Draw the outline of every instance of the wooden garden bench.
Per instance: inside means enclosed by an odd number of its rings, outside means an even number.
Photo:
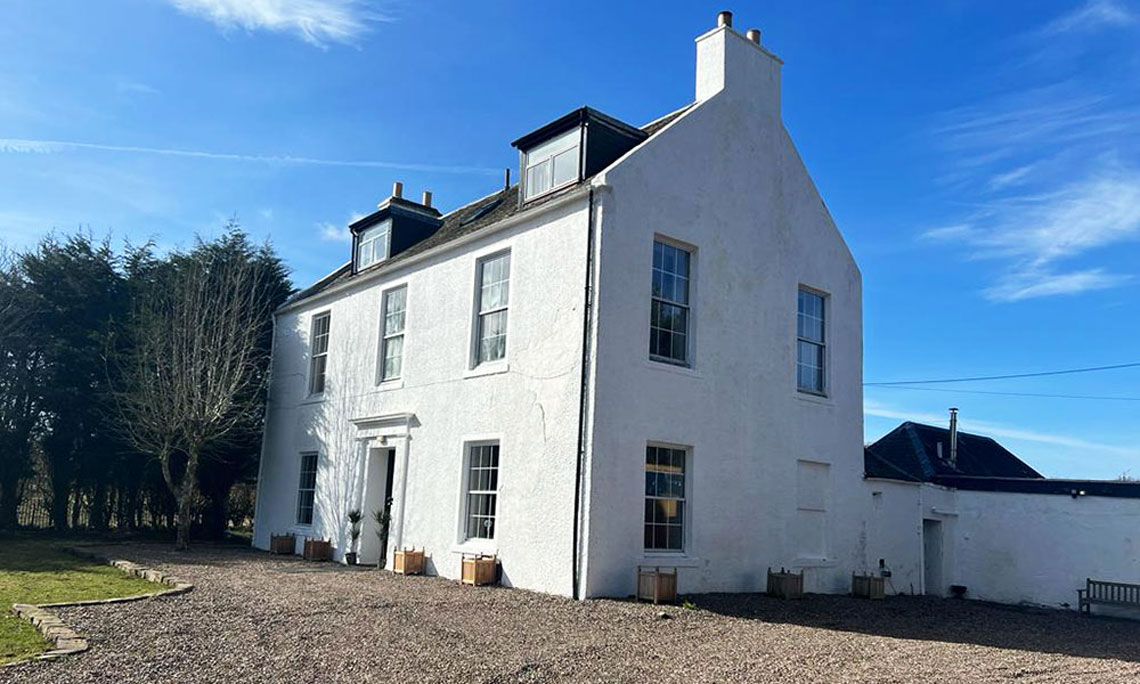
[[[1140,584],[1125,583],[1104,581],[1086,578],[1086,589],[1078,589],[1079,611],[1091,615],[1091,605],[1096,604],[1140,608]]]

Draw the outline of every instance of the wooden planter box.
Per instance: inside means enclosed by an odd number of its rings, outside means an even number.
[[[282,554],[291,555],[295,553],[295,536],[291,534],[279,535],[273,534],[270,539],[269,552],[272,554]]]
[[[799,599],[803,597],[803,573],[796,574],[789,572],[782,568],[780,572],[774,572],[769,568],[767,574],[767,592],[769,596],[787,599]]]
[[[331,541],[306,538],[304,542],[303,551],[303,559],[311,561],[331,561],[332,551]]]
[[[498,580],[498,562],[496,556],[478,555],[464,555],[462,559],[462,566],[461,579],[462,583],[477,586],[496,584]]]
[[[659,567],[651,568],[644,568],[639,566],[637,570],[637,592],[636,597],[638,601],[645,600],[657,604],[662,602],[673,603],[677,602],[677,572],[675,568],[670,572],[663,572]]]
[[[874,600],[882,600],[885,596],[885,580],[881,577],[876,577],[869,575],[860,575],[852,573],[852,595],[856,597],[873,599]]]
[[[413,549],[397,549],[394,554],[394,558],[393,571],[398,574],[410,575],[417,574],[423,574],[425,561],[425,551],[421,550],[417,551]]]

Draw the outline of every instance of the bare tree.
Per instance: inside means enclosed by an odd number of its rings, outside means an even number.
[[[258,397],[265,387],[264,348],[258,344],[270,319],[272,305],[264,294],[271,271],[258,261],[199,250],[174,260],[171,269],[140,297],[134,313],[123,376],[125,386],[117,393],[123,430],[134,447],[159,459],[165,481],[178,503],[176,548],[187,547],[191,522],[199,499],[198,468],[204,449],[227,439],[240,425],[248,424],[262,408]]]

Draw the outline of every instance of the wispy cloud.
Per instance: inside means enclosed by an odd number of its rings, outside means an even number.
[[[990,179],[989,184],[990,188],[994,190],[1000,190],[1009,187],[1023,184],[1035,168],[1035,164],[1028,164],[1003,173],[996,175]]]
[[[984,421],[976,420],[968,416],[960,416],[960,423],[963,430],[993,437],[1022,440],[1115,456],[1140,457],[1140,449],[1125,447],[1086,440],[1065,435],[1030,430]],[[937,425],[944,425],[947,419],[946,415],[901,409],[869,399],[864,400],[864,411],[866,415],[895,420],[911,420]]]
[[[115,88],[118,93],[124,94],[158,95],[160,91],[144,83],[127,79],[118,79],[115,84]]]
[[[322,241],[342,243],[351,243],[352,239],[351,233],[346,225],[339,225],[328,222],[318,222],[319,235]]]
[[[993,281],[979,292],[992,301],[1011,302],[1112,288],[1133,281],[1133,273],[1114,273],[1103,265],[1088,262],[1098,256],[1097,250],[1140,239],[1140,167],[1132,157],[1121,161],[1121,151],[1140,147],[1140,90],[1120,86],[1129,82],[1126,66],[1105,73],[1125,72],[1123,78],[1100,83],[1086,77],[1057,80],[1055,69],[1034,60],[1017,65],[1017,78],[1025,87],[940,114],[930,133],[950,161],[950,170],[943,178],[956,203],[972,207],[968,214],[950,217],[947,226],[929,229],[919,235],[921,241],[958,245],[969,259],[997,259],[1002,264]],[[1140,18],[1130,7],[1115,0],[1092,0],[1022,36],[1021,48],[1031,54],[1056,50],[1058,46],[1088,46],[1098,39],[1092,34],[1103,29],[1140,26]],[[1118,65],[1140,62],[1136,45],[1124,41],[1100,57]]]
[[[361,0],[167,0],[181,12],[204,18],[224,30],[266,31],[292,34],[315,46],[323,47],[329,43],[352,44],[376,22],[391,20],[389,16],[381,12],[374,3]]]
[[[0,153],[19,154],[48,154],[82,150],[171,156],[228,161],[264,163],[288,165],[306,165],[375,168],[413,171],[463,174],[498,175],[502,170],[487,167],[448,165],[417,164],[372,160],[339,160],[287,155],[244,154],[165,148],[66,141],[27,139],[0,138]]]
[[[1039,30],[1038,34],[1044,37],[1052,37],[1075,32],[1087,32],[1108,27],[1123,27],[1137,24],[1138,17],[1130,8],[1113,0],[1090,0],[1072,11],[1049,22]]]
[[[1062,263],[1099,248],[1140,239],[1140,171],[1107,164],[1097,176],[1067,184],[1057,191],[1035,195],[1024,195],[992,202],[975,216],[975,224],[960,224],[926,231],[921,236],[924,240],[960,244],[968,247],[973,258],[1010,260],[996,284],[983,290],[984,296],[995,301],[1013,302],[1032,298],[1079,293],[1119,286],[1132,279],[1132,275],[1111,273],[1102,268],[1065,270]]]
[[[1134,279],[1132,274],[1112,273],[1103,268],[1065,269],[1065,262],[1104,247],[1140,240],[1140,171],[1107,162],[1094,176],[1067,184],[1052,192],[993,200],[976,213],[973,222],[928,230],[919,236],[926,241],[952,243],[965,247],[974,259],[1005,259],[1004,273],[995,284],[982,290],[985,297],[994,301],[1011,302],[1040,297],[1073,294],[1116,287]]]

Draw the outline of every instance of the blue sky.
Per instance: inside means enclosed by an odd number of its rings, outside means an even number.
[[[174,247],[213,233],[233,214],[253,235],[271,239],[304,285],[347,258],[346,222],[371,210],[399,179],[412,196],[429,187],[443,210],[495,190],[518,161],[509,141],[576,106],[587,104],[639,125],[692,100],[695,36],[712,27],[717,9],[734,9],[737,28],[760,27],[766,44],[784,59],[784,119],[863,271],[865,290],[865,377],[869,381],[951,378],[1140,362],[1140,1],[990,2],[962,0],[862,3],[744,2],[577,3],[306,0],[7,0],[0,23],[0,240],[20,249],[48,232],[88,228],[95,234]],[[867,388],[867,438],[876,438],[905,418],[943,423],[947,406],[960,406],[964,429],[993,435],[1048,475],[1078,477],[1140,475],[1140,402],[976,394],[958,391],[1140,397],[1140,368],[1065,376],[904,389]]]

